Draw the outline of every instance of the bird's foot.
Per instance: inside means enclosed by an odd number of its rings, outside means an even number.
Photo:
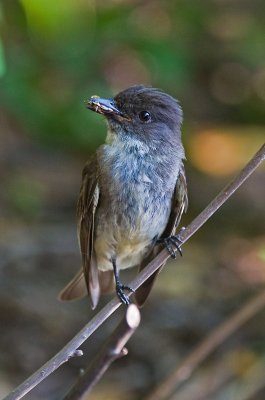
[[[129,296],[125,294],[124,290],[126,290],[134,293],[136,291],[129,286],[125,285],[124,285],[119,282],[117,282],[116,285],[116,292],[118,297],[123,304],[128,305],[130,304]]]
[[[185,227],[184,227],[180,230],[179,234],[170,236],[166,238],[162,238],[157,240],[158,243],[160,243],[164,244],[170,255],[174,260],[176,257],[177,251],[181,256],[183,255],[182,252],[181,246],[183,242],[182,241],[180,238],[180,235],[183,230],[185,230]]]

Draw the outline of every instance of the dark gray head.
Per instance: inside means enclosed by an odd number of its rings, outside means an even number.
[[[107,119],[109,127],[113,134],[121,135],[125,140],[132,136],[143,142],[147,143],[151,141],[165,141],[173,143],[179,143],[180,139],[180,129],[182,121],[182,111],[180,106],[174,98],[158,89],[137,85],[128,88],[118,94],[112,99],[103,99],[93,96],[89,101],[87,107],[92,110],[104,115]]]

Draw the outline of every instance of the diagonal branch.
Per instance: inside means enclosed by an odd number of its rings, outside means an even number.
[[[31,376],[2,400],[15,400],[20,399],[33,388],[68,360],[83,343],[112,315],[121,304],[117,298],[112,300],[93,317],[77,334],[71,341],[67,343],[65,347]],[[215,198],[186,228],[181,234],[181,238],[184,243],[213,215],[257,168],[265,158],[265,143],[262,146],[245,167],[241,171]],[[135,290],[149,278],[159,267],[165,263],[170,256],[165,248],[144,268],[130,284],[130,287]]]

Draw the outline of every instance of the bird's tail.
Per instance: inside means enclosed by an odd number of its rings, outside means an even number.
[[[85,297],[88,293],[87,285],[86,284],[84,274],[82,269],[80,269],[70,282],[66,285],[58,295],[58,299],[62,301],[67,301],[76,300]],[[100,293],[105,294],[113,292],[114,288],[114,279],[112,271],[98,271],[98,276],[100,288]]]

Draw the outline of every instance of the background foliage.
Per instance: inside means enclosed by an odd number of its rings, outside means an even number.
[[[72,275],[80,263],[75,233],[75,204],[80,182],[81,170],[89,154],[105,139],[105,123],[101,117],[84,109],[84,100],[95,94],[107,97],[132,84],[145,83],[161,88],[180,100],[184,111],[183,139],[186,147],[190,205],[184,224],[199,212],[233,174],[243,166],[264,140],[265,72],[264,38],[265,34],[265,6],[262,0],[151,1],[115,0],[56,0],[1,0],[0,5],[0,152],[1,196],[0,325],[1,368],[0,394],[4,395],[62,346],[91,315],[87,301],[63,305],[56,301],[56,294]],[[131,341],[129,357],[117,363],[96,390],[93,398],[142,398],[144,393],[155,384],[219,322],[240,305],[247,296],[265,283],[264,207],[265,189],[262,167],[240,191],[184,249],[184,258],[168,265],[160,276],[155,289],[143,313],[142,326]],[[222,346],[178,395],[178,399],[194,399],[194,384],[198,398],[236,399],[236,393],[243,393],[248,385],[249,368],[258,367],[264,370],[264,312],[240,333]],[[86,346],[86,357],[72,361],[30,394],[29,399],[60,398],[116,323],[116,316]],[[208,398],[205,393],[210,383],[225,370],[230,370],[229,378]],[[264,399],[264,389],[258,393],[250,399]]]

